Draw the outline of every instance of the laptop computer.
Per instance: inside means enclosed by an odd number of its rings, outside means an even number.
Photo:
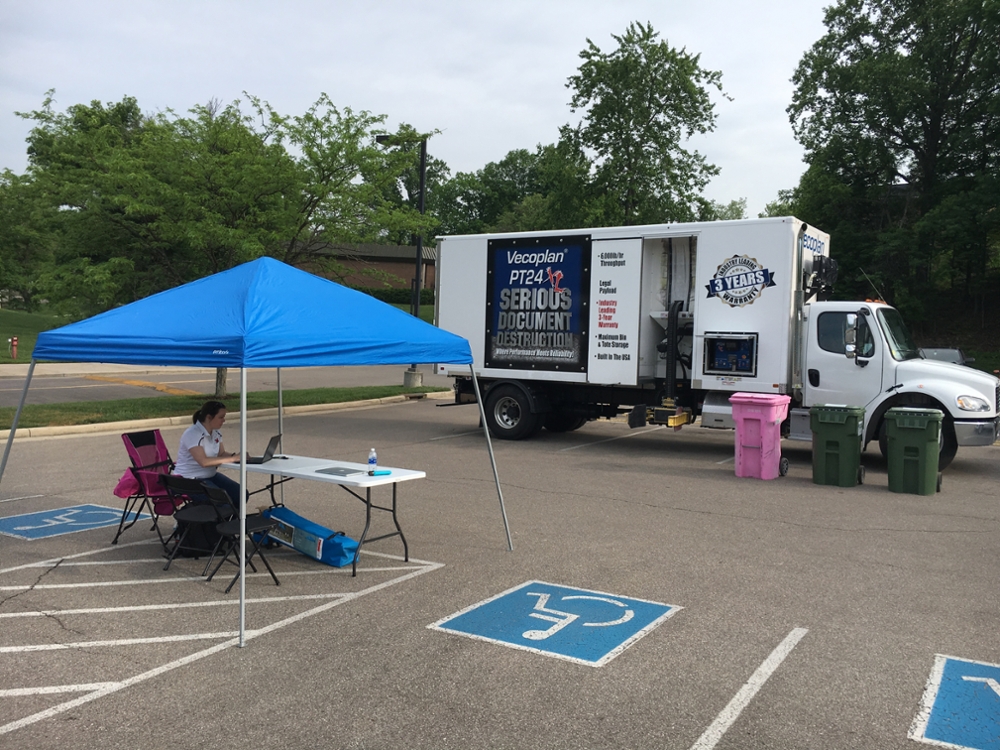
[[[365,473],[365,469],[358,469],[347,467],[330,467],[326,468],[318,469],[315,472],[325,474],[345,477]]]
[[[272,437],[269,442],[263,456],[251,456],[247,458],[246,463],[249,464],[261,464],[270,461],[273,457],[281,439],[281,435],[279,434]]]

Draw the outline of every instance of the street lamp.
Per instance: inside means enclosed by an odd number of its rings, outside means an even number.
[[[411,313],[419,319],[420,313],[420,298],[422,282],[423,262],[423,242],[422,231],[417,236],[415,263],[415,273],[411,306]],[[419,176],[419,191],[418,210],[422,217],[425,212],[426,162],[427,154],[427,139],[423,138],[420,143]],[[418,387],[422,385],[422,374],[414,362],[404,374],[404,387]],[[380,144],[392,143],[392,136],[386,135],[376,135],[376,141]]]

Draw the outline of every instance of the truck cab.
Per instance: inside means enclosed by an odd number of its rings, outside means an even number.
[[[922,358],[897,310],[880,302],[816,302],[805,306],[804,374],[800,409],[794,410],[789,437],[800,439],[811,439],[808,421],[808,407],[820,404],[851,404],[865,407],[863,444],[877,439],[884,456],[886,449],[885,412],[897,405],[940,409],[943,415],[939,468],[943,468],[951,462],[959,446],[982,446],[992,444],[998,437],[998,404],[1000,400],[1000,381],[995,377],[968,367]]]

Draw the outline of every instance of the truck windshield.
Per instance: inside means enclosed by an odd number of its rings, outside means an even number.
[[[877,314],[882,329],[886,337],[892,358],[902,361],[919,358],[919,352],[912,339],[899,312],[893,308],[879,308]]]

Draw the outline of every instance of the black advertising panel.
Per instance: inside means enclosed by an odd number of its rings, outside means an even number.
[[[589,235],[489,240],[488,263],[485,367],[492,368],[549,370],[585,372],[587,367],[590,279],[591,239]]]

